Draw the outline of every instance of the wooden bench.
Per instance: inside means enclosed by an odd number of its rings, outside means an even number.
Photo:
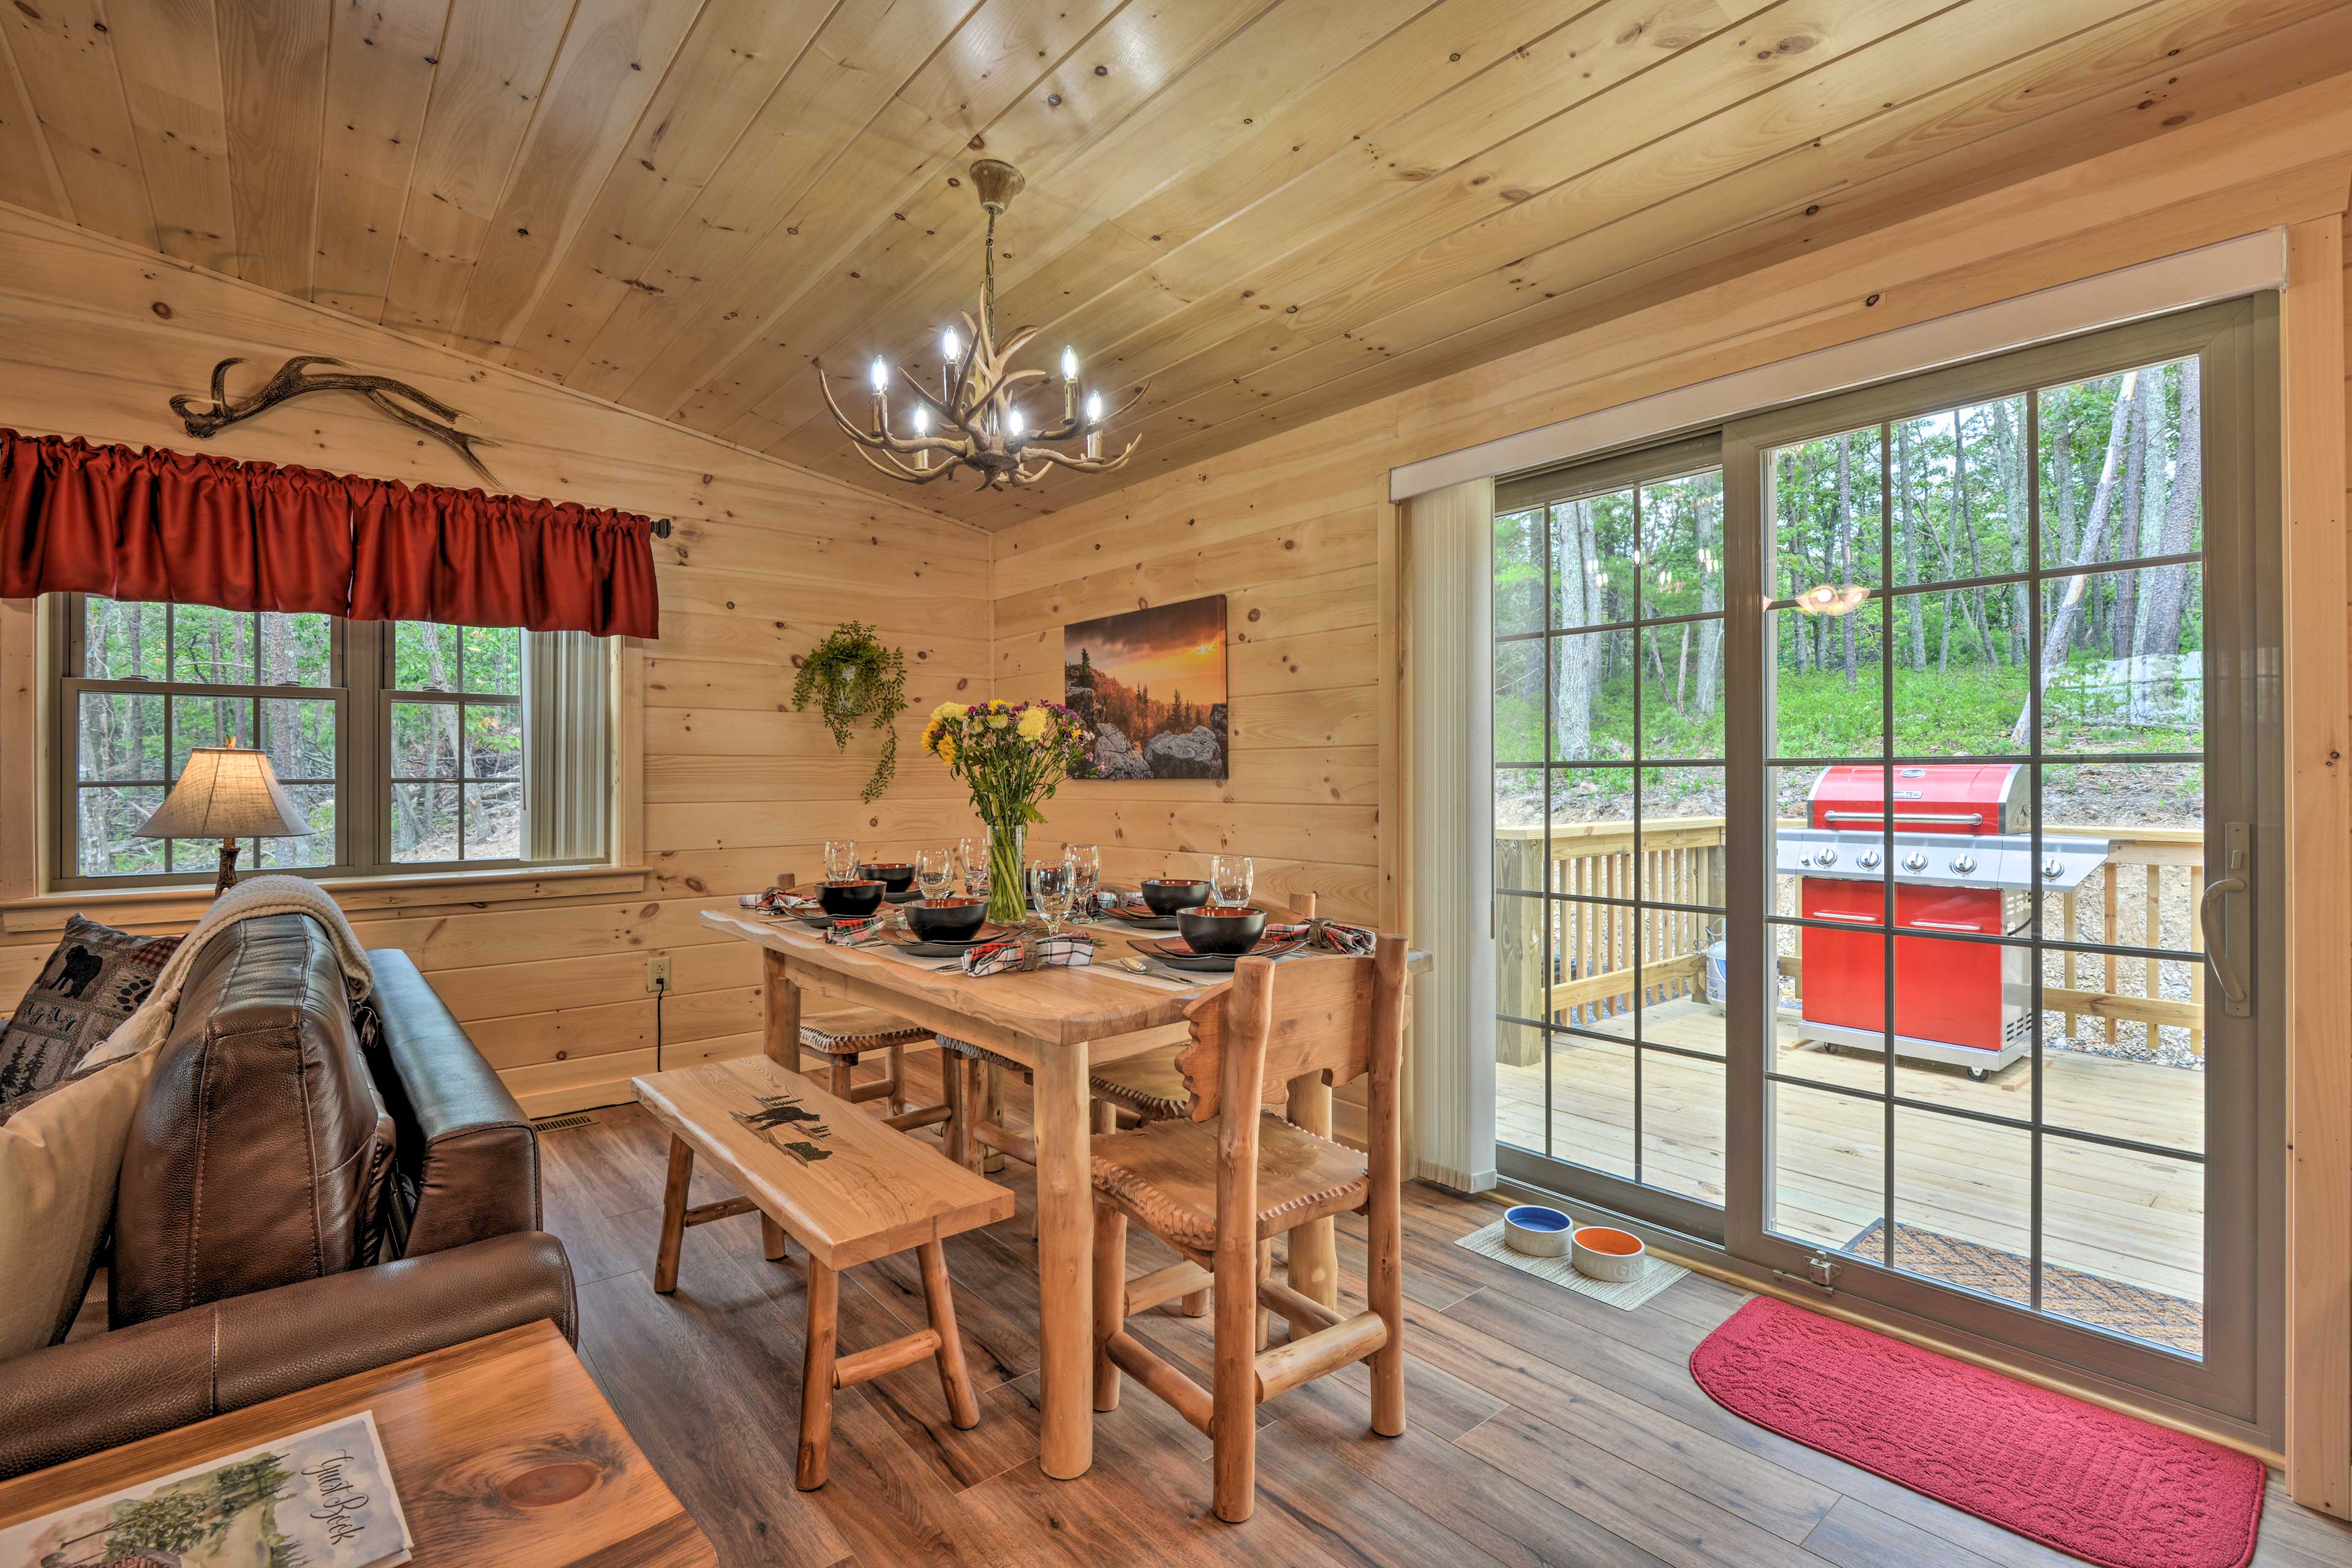
[[[654,1282],[657,1293],[675,1289],[683,1231],[690,1226],[756,1209],[804,1247],[808,1256],[808,1301],[797,1486],[814,1490],[826,1479],[834,1394],[930,1356],[935,1361],[954,1426],[964,1430],[977,1426],[978,1411],[957,1331],[943,1242],[946,1237],[1013,1216],[1014,1195],[765,1058],[745,1058],[634,1079],[637,1099],[673,1135]],[[929,1322],[926,1329],[846,1356],[835,1356],[840,1270],[911,1249],[919,1251]],[[689,1209],[687,1194],[698,1155],[743,1196]]]

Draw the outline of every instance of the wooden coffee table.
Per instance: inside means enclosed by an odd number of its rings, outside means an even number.
[[[652,1468],[555,1325],[542,1321],[290,1394],[0,1484],[0,1527],[361,1410],[373,1410],[414,1542],[415,1568],[549,1568],[577,1564],[629,1564],[633,1568],[700,1568],[717,1562],[712,1546]]]

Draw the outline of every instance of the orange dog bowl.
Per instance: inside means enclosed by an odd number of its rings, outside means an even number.
[[[1628,1282],[1640,1278],[1645,1264],[1645,1247],[1640,1238],[1623,1231],[1605,1226],[1584,1226],[1574,1232],[1571,1247],[1572,1262],[1577,1270],[1590,1278],[1611,1282]]]

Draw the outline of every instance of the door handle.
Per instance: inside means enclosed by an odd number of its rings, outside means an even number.
[[[2231,823],[2225,829],[2226,866],[2231,874],[2209,882],[2202,891],[2198,910],[2207,951],[2207,959],[2223,993],[2225,1014],[2243,1017],[2249,1014],[2249,993],[2230,944],[2227,913],[2221,901],[2231,896],[2249,892],[2250,883],[2246,873],[2251,868],[2247,847],[2248,828],[2244,823]]]

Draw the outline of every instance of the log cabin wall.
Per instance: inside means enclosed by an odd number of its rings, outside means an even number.
[[[2313,672],[2291,748],[2311,790],[2293,949],[2302,974],[2342,970],[2352,915],[2337,752],[2352,720],[2345,710],[2345,402],[2311,390],[2343,379],[2352,276],[2343,271],[2341,224],[2352,190],[2352,78],[2339,77],[2240,110],[2223,93],[2202,104],[2210,117],[2163,138],[1994,190],[1980,179],[1942,205],[1874,233],[1686,294],[1228,451],[1189,450],[1183,437],[1139,454],[1119,487],[997,532],[995,666],[999,696],[1045,697],[1058,685],[1062,623],[1212,592],[1229,595],[1232,770],[1229,782],[1067,784],[1037,834],[1099,842],[1115,876],[1201,867],[1220,847],[1255,854],[1273,891],[1314,888],[1337,915],[1401,919],[1399,751],[1392,724],[1399,509],[1387,502],[1390,468],[1665,391],[2263,229],[2285,228],[2294,270],[2283,317],[2290,552],[2314,566],[2290,590],[2324,607],[2291,635],[2289,663]],[[2301,984],[2289,1030],[2296,1126],[2289,1196],[2290,1483],[2299,1501],[2352,1515],[2352,1029],[2344,1009]]]
[[[629,1099],[628,1077],[654,1064],[656,1005],[646,987],[647,956],[671,954],[674,989],[660,1004],[665,1067],[753,1051],[761,1022],[758,953],[740,942],[708,940],[697,911],[768,884],[779,868],[813,876],[822,838],[845,835],[898,852],[970,831],[961,798],[939,769],[916,765],[911,742],[931,705],[985,689],[990,542],[980,532],[728,444],[26,212],[0,205],[0,426],[448,484],[476,483],[455,455],[347,397],[310,397],[196,443],[165,406],[173,393],[202,393],[216,359],[245,356],[234,389],[296,353],[327,353],[408,381],[466,411],[467,424],[502,443],[483,454],[506,489],[674,518],[674,537],[656,542],[664,637],[639,646],[643,870],[562,884],[345,897],[362,942],[407,950],[533,1115]],[[21,903],[35,889],[36,663],[32,605],[0,605],[0,1007],[12,1007],[51,947],[67,910],[110,921],[105,894]],[[857,798],[874,759],[870,740],[840,759],[815,715],[787,712],[794,656],[848,617],[866,619],[906,652],[910,705],[899,782],[870,807]],[[136,930],[184,929],[143,918]]]

